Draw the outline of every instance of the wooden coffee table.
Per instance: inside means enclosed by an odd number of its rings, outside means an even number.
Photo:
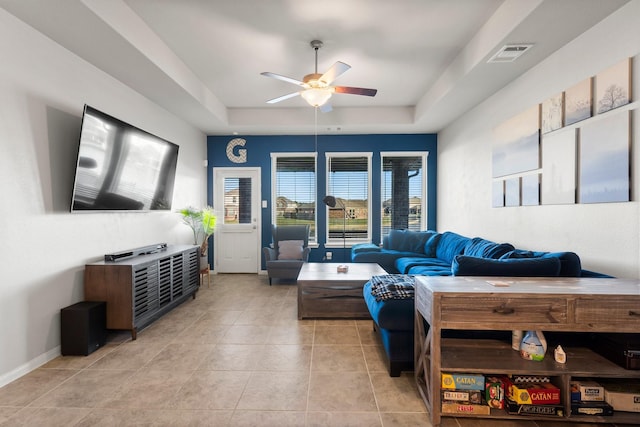
[[[371,318],[363,297],[363,285],[375,275],[383,275],[388,273],[376,263],[304,263],[297,280],[298,292],[298,318]],[[339,273],[336,268],[340,265],[345,265],[349,267],[346,273]]]

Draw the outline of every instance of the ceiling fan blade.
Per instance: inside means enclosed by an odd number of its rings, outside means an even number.
[[[376,95],[377,89],[364,88],[354,87],[336,86],[334,88],[336,93],[354,94],[357,95],[371,96],[372,97]]]
[[[351,66],[342,62],[338,61],[332,65],[319,79],[329,85],[338,77],[351,68]]]
[[[296,85],[303,86],[305,85],[305,83],[299,80],[288,77],[273,73],[269,72],[262,72],[261,75],[274,78],[280,80],[291,83]]]
[[[324,113],[328,113],[328,112],[332,111],[332,107],[331,103],[327,101],[326,103],[319,107],[320,111]]]
[[[300,92],[295,92],[293,93],[292,93],[275,98],[267,101],[267,103],[271,104],[275,103],[300,95]]]

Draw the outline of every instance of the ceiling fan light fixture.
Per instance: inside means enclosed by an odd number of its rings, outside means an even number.
[[[378,93],[376,89],[342,86],[332,86],[333,81],[351,68],[348,64],[340,61],[335,62],[324,74],[318,73],[318,49],[324,44],[318,40],[314,40],[310,43],[315,52],[315,72],[310,74],[305,75],[302,81],[281,75],[269,72],[262,72],[261,75],[274,78],[283,81],[294,84],[304,89],[266,101],[267,103],[272,104],[300,95],[310,105],[314,107],[320,107],[321,112],[327,112],[331,111],[331,104],[327,104],[333,93],[360,95],[373,97]]]
[[[323,105],[331,98],[332,92],[329,88],[310,88],[301,92],[302,98],[306,100],[308,104],[314,107],[319,107]]]

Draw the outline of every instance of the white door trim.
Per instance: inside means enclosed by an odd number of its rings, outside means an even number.
[[[257,235],[257,242],[255,250],[256,260],[255,272],[259,274],[261,270],[262,250],[261,246],[262,238],[262,232],[261,219],[262,215],[261,202],[261,167],[213,167],[212,180],[212,193],[213,207],[219,216],[224,214],[224,193],[216,197],[216,185],[218,184],[216,180],[217,175],[226,173],[237,174],[247,173],[254,181],[256,190],[256,194],[252,194],[252,212],[255,217],[255,223]],[[218,257],[220,253],[219,240],[214,238],[214,271],[217,272],[218,261]]]

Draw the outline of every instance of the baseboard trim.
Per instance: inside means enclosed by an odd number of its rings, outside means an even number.
[[[50,361],[61,355],[61,346],[57,346],[52,349],[42,354],[22,365],[8,372],[0,377],[0,388],[31,372]]]

